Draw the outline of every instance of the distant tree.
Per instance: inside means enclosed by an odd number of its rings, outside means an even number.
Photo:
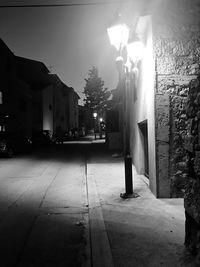
[[[97,111],[98,114],[102,116],[104,113],[107,105],[107,101],[110,96],[110,91],[107,90],[109,89],[104,87],[104,82],[101,77],[98,76],[98,70],[97,68],[93,66],[92,69],[89,70],[88,77],[89,78],[85,79],[86,84],[84,88],[85,99],[84,100],[84,106],[88,108],[92,111]]]

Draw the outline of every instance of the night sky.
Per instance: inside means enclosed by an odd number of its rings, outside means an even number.
[[[82,99],[82,94],[85,83],[84,78],[88,78],[88,71],[92,66],[96,66],[99,70],[99,74],[105,82],[105,86],[113,90],[117,84],[118,76],[115,64],[116,50],[110,46],[106,30],[108,24],[116,12],[124,12],[127,8],[127,4],[120,5],[113,1],[107,1],[116,3],[115,4],[63,6],[59,7],[17,7],[0,8],[0,37],[16,55],[41,61],[54,73],[58,74],[62,81],[68,85],[73,87]],[[70,0],[62,1],[37,1],[31,0],[27,1],[7,0],[0,0],[0,5],[5,5],[56,4],[60,3],[75,4],[88,4],[101,1],[80,0],[74,1]]]

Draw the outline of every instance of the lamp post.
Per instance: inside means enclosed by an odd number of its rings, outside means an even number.
[[[139,196],[137,193],[133,192],[132,164],[132,160],[130,150],[130,120],[131,96],[132,82],[134,85],[137,73],[137,62],[141,59],[143,50],[143,46],[142,42],[138,39],[133,39],[132,42],[128,42],[129,40],[129,35],[130,29],[121,19],[119,16],[117,19],[107,30],[111,45],[115,46],[115,47],[118,52],[118,56],[116,59],[117,67],[119,72],[120,78],[123,76],[125,83],[123,94],[123,126],[124,131],[123,134],[124,145],[123,143],[124,153],[125,179],[125,193],[120,194],[121,198],[135,198]],[[124,57],[124,51],[127,52]]]
[[[93,112],[94,122],[94,131],[95,141],[96,139],[96,126],[97,114],[98,116],[97,112]]]
[[[100,135],[100,139],[102,139],[102,125],[103,119],[104,118],[100,117],[99,122],[99,129]]]

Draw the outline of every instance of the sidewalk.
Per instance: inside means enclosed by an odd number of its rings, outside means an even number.
[[[96,190],[96,196],[92,196],[94,201],[90,211],[92,250],[103,244],[103,247],[98,255],[93,256],[93,267],[101,266],[104,267],[110,266],[121,267],[155,267],[160,266],[169,267],[194,266],[190,263],[186,264],[185,259],[183,261],[184,249],[184,225],[185,221],[183,203],[183,199],[156,199],[149,189],[147,179],[142,176],[137,174],[133,166],[134,192],[138,193],[140,197],[133,199],[121,199],[119,194],[124,192],[124,167],[123,158],[113,158],[111,152],[101,149],[100,153],[96,153],[103,144],[93,141],[93,147],[92,152],[88,160],[87,174],[89,193]],[[95,216],[91,215],[95,212]],[[94,250],[92,254],[96,253]]]

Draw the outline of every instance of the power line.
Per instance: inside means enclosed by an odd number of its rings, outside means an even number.
[[[84,3],[79,3],[69,4],[65,3],[61,4],[37,4],[21,5],[0,5],[0,8],[13,8],[30,7],[65,7],[82,6],[93,6],[102,5],[119,4],[123,2],[120,0],[118,1],[114,1],[110,2],[106,1],[102,2]],[[127,1],[122,1],[125,2],[131,2],[131,0],[125,0]]]

